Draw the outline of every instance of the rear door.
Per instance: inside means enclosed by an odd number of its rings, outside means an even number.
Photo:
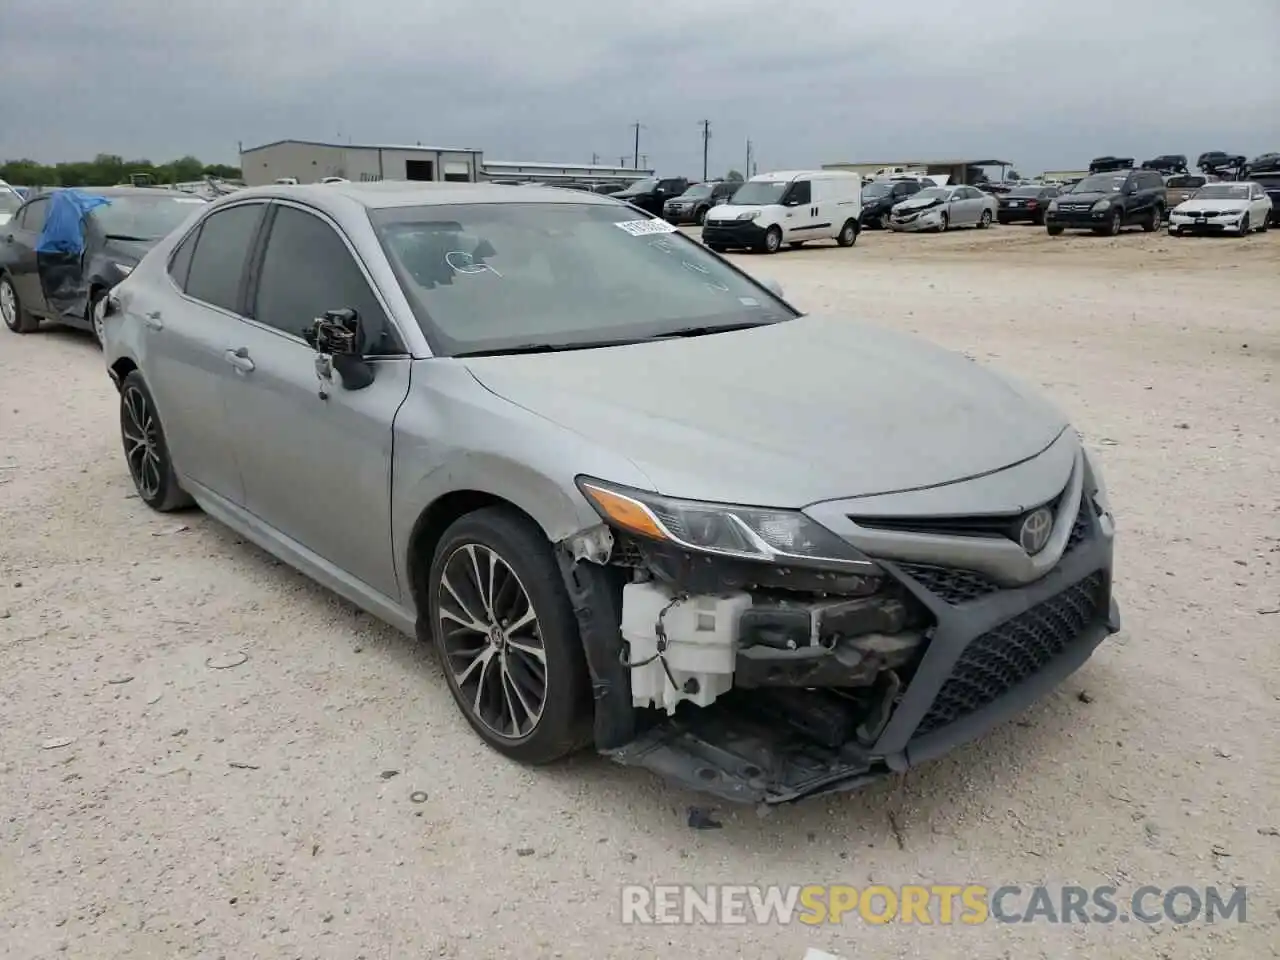
[[[0,227],[0,235],[5,247],[5,258],[14,282],[15,289],[24,308],[33,314],[47,316],[48,308],[40,282],[36,249],[48,210],[49,200],[48,196],[36,198],[26,203],[8,223]]]
[[[224,355],[234,339],[243,309],[249,260],[267,205],[261,201],[236,204],[217,210],[203,220],[174,251],[166,268],[171,287],[154,294],[154,301],[145,300],[143,287],[131,308],[140,314],[146,328],[144,373],[166,429],[166,438],[177,471],[234,505],[243,505],[243,487],[225,402],[225,384],[231,372]]]
[[[315,209],[284,201],[275,202],[250,291],[248,316],[240,321],[230,344],[227,404],[244,481],[246,508],[270,527],[351,578],[395,601],[400,595],[391,542],[390,494],[393,420],[408,392],[411,361],[405,346],[355,249],[334,221]],[[336,371],[326,380],[318,370],[319,355],[302,337],[326,311],[354,308],[365,328],[375,380],[360,390],[345,389]]]

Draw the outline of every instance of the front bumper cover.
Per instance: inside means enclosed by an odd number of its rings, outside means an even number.
[[[704,244],[740,248],[755,248],[763,246],[766,230],[751,220],[742,220],[724,221],[708,219],[703,225],[701,237]]]
[[[937,625],[917,669],[900,693],[872,745],[867,748],[852,740],[830,748],[789,729],[761,711],[750,690],[736,690],[710,709],[682,712],[647,729],[619,747],[600,751],[619,763],[646,768],[690,788],[732,802],[782,804],[817,795],[850,790],[937,757],[981,735],[1024,710],[1080,667],[1106,637],[1120,629],[1120,615],[1111,590],[1113,539],[1104,533],[1086,498],[1082,511],[1081,538],[1046,576],[1030,584],[957,601],[935,577],[939,571],[883,562],[884,568],[907,587],[936,617]]]

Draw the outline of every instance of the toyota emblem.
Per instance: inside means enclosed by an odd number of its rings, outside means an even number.
[[[1053,513],[1046,507],[1041,507],[1026,515],[1021,524],[1018,537],[1020,545],[1030,556],[1039,553],[1047,544],[1053,529]]]

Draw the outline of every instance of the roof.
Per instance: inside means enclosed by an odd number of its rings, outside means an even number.
[[[109,197],[139,196],[168,198],[190,202],[193,198],[191,194],[161,186],[146,187],[118,186],[103,187],[95,186],[81,186],[71,187],[54,186],[43,188],[40,195],[44,196],[63,189],[75,189],[89,195],[93,195]]]
[[[446,147],[418,144],[411,145],[399,144],[369,144],[341,143],[291,139],[282,139],[260,145],[241,149],[241,156],[251,153],[286,144],[297,144],[345,149],[390,150],[433,152],[482,153],[481,149],[473,147]]]
[[[826,164],[823,167],[858,166],[893,167],[897,166],[910,167],[919,167],[990,166],[1013,166],[1012,161],[996,159],[935,159],[933,160],[903,160],[881,161],[843,161]]]
[[[503,161],[485,160],[482,165],[486,170],[492,168],[514,168],[538,170],[567,170],[601,172],[619,172],[650,175],[654,172],[650,169],[628,167],[622,166],[547,162]]]
[[[823,170],[796,170],[774,171],[762,174],[757,174],[749,179],[759,182],[779,182],[790,181],[802,176],[824,175],[829,176],[857,176],[846,171],[821,169]]]
[[[408,206],[485,203],[618,203],[605,195],[560,189],[555,187],[477,183],[390,181],[348,182],[328,184],[282,185],[275,184],[238,190],[227,197],[239,200],[254,197],[290,198],[301,197],[321,204],[337,195],[350,199],[369,209],[381,209]]]

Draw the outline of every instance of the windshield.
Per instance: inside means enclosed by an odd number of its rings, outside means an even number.
[[[621,193],[628,195],[651,192],[656,189],[659,181],[655,178],[648,178],[629,185]]]
[[[939,187],[931,187],[919,191],[912,199],[920,198],[921,199],[946,199],[950,197],[951,193],[950,189]]]
[[[1195,188],[1203,186],[1206,182],[1205,176],[1189,175],[1180,175],[1168,178],[1166,182],[1166,186],[1172,188]]]
[[[696,185],[688,188],[681,196],[692,199],[705,198],[711,196],[713,188],[707,185]]]
[[[865,198],[872,199],[884,196],[890,193],[892,189],[892,185],[884,183],[874,183],[864,187],[861,195]]]
[[[752,181],[746,183],[733,194],[730,202],[735,205],[773,204],[779,201],[789,184],[784,181]]]
[[[1224,199],[1239,200],[1249,199],[1250,187],[1248,183],[1217,183],[1206,185],[1197,192],[1195,196],[1196,200]]]
[[[5,213],[12,214],[18,209],[22,202],[20,197],[16,192],[6,188],[0,188],[0,213]]]
[[[94,210],[89,214],[104,234],[114,238],[153,242],[162,238],[184,222],[196,206],[207,202],[197,197],[164,193],[153,196],[130,195],[106,197],[111,202]]]
[[[1103,174],[1090,176],[1081,180],[1071,189],[1071,193],[1102,193],[1119,192],[1128,178],[1124,173],[1119,175]]]
[[[566,203],[507,203],[402,207],[370,211],[375,230],[433,351],[441,355],[499,352],[513,348],[599,346],[649,339],[693,327],[715,329],[779,322],[795,314],[771,294],[660,219],[641,219],[613,205]]]

